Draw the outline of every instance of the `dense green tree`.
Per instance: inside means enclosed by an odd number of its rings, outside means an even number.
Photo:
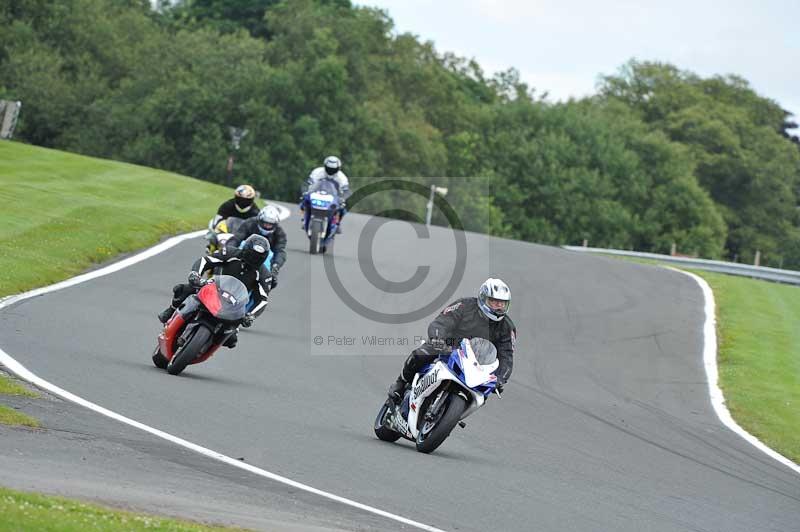
[[[144,0],[0,0],[0,96],[25,101],[16,136],[37,144],[163,168],[222,183],[230,148],[228,126],[244,127],[249,131],[236,155],[235,179],[253,183],[269,198],[294,201],[309,171],[331,152],[341,156],[356,188],[389,177],[409,178],[428,191],[431,184],[448,187],[447,202],[455,208],[465,229],[553,244],[590,242],[594,245],[666,252],[675,244],[682,253],[750,259],[757,248],[768,262],[800,267],[796,201],[800,186],[800,154],[791,139],[792,123],[779,105],[754,93],[743,79],[732,76],[704,79],[666,64],[630,62],[617,75],[606,77],[597,98],[554,104],[523,82],[514,68],[488,77],[476,62],[437,52],[433,45],[409,34],[396,34],[386,11],[354,6],[347,0],[188,0],[154,9]],[[424,216],[427,195],[401,190],[364,199],[355,209],[375,213],[402,208],[393,215],[413,220]],[[433,222],[448,223],[440,211]]]
[[[686,146],[696,162],[695,173],[697,180],[719,206],[729,228],[726,245],[728,257],[752,262],[756,250],[760,250],[766,262],[776,266],[783,261],[784,251],[796,237],[798,194],[800,182],[800,153],[787,137],[787,113],[773,101],[757,95],[745,80],[736,76],[716,76],[706,80],[671,65],[632,61],[623,67],[618,75],[606,77],[601,88],[601,97],[623,102],[637,113],[652,129],[664,132],[672,139]]]

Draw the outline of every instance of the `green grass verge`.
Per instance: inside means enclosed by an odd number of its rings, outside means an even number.
[[[0,424],[11,425],[19,425],[31,427],[39,427],[38,420],[0,404]],[[0,374],[0,394],[30,397],[34,398],[40,395],[22,386],[12,379]]]
[[[119,254],[140,249],[156,243],[164,236],[202,228],[213,215],[220,202],[232,196],[230,190],[220,186],[171,173],[133,165],[81,156],[8,141],[0,141],[0,277],[0,297],[47,285],[70,277]]]
[[[40,426],[39,421],[18,411],[0,404],[0,424],[31,427],[35,428]]]
[[[175,174],[133,165],[97,159],[6,141],[0,141],[0,272],[0,297],[17,293],[63,280],[120,254],[150,246],[165,236],[202,228],[221,202],[232,195],[226,188]],[[230,530],[109,510],[59,498],[20,493],[0,488],[0,531],[40,530],[45,531],[123,530]],[[38,421],[0,404],[0,422],[38,427]],[[0,393],[37,396],[10,379],[0,376]]]
[[[0,394],[31,397],[39,397],[39,394],[26,388],[19,384],[14,380],[1,374],[0,375]]]
[[[67,499],[26,493],[0,488],[0,532],[11,531],[71,532],[96,531],[182,531],[222,531],[243,530],[221,527],[210,527],[183,521],[107,509],[101,507]]]
[[[702,276],[712,288],[717,306],[719,352],[718,359],[720,386],[725,396],[727,406],[736,422],[767,445],[795,462],[800,462],[800,287],[706,272],[695,272]]]
[[[717,320],[719,385],[724,394],[726,405],[737,423],[768,446],[795,462],[800,464],[800,287],[704,271],[688,270],[706,280],[714,293]],[[675,266],[654,260],[612,256],[646,264]]]

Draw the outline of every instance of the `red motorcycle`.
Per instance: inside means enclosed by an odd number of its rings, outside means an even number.
[[[171,375],[178,375],[190,364],[196,364],[206,360],[235,333],[245,316],[249,297],[247,289],[239,279],[226,275],[219,275],[204,282],[197,294],[190,295],[174,313],[158,337],[158,344],[152,357],[153,362],[157,368],[166,369]]]

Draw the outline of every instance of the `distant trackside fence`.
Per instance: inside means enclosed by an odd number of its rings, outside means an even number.
[[[796,285],[800,285],[800,271],[787,270],[720,261],[675,256],[641,252],[576,246],[562,246],[562,248],[572,251],[621,256],[655,260],[684,268],[703,270],[735,275]]]

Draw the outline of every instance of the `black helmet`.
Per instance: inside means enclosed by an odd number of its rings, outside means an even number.
[[[270,251],[270,245],[268,240],[264,237],[260,235],[254,234],[247,238],[242,249],[242,260],[251,267],[257,267],[265,261]]]

